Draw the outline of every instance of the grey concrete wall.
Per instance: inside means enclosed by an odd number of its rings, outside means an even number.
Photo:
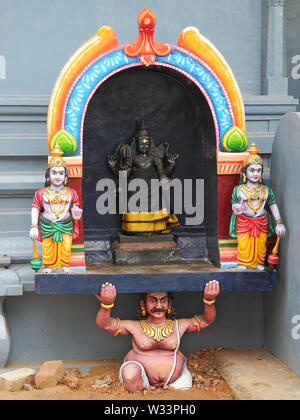
[[[286,66],[287,74],[289,79],[288,90],[289,94],[293,96],[298,99],[300,99],[300,30],[300,0],[286,0],[285,16],[286,20]],[[300,109],[298,105],[298,112]]]
[[[214,43],[226,58],[236,75],[242,91],[248,94],[260,94],[261,56],[261,0],[149,0],[145,3],[138,0],[90,0],[86,1],[78,0],[0,0],[0,55],[6,59],[6,79],[0,79],[0,94],[32,95],[49,94],[60,71],[68,58],[87,40],[95,34],[100,26],[109,25],[115,30],[120,44],[134,41],[137,36],[137,15],[143,7],[150,7],[157,16],[156,39],[176,44],[179,33],[187,26],[197,26],[204,35]]]
[[[114,336],[99,329],[95,322],[97,312],[99,308],[99,303],[94,296],[73,295],[61,296],[38,296],[33,293],[27,293],[23,296],[6,298],[6,310],[12,337],[12,347],[8,362],[27,361],[37,361],[53,359],[76,360],[93,360],[119,358],[123,358],[132,346],[130,337]],[[188,334],[183,337],[181,344],[181,350],[185,353],[193,352],[206,347],[250,347],[263,345],[263,297],[262,293],[253,292],[251,293],[225,293],[217,299],[217,319],[213,325],[199,334]],[[175,298],[175,305],[178,317],[191,317],[196,313],[203,313],[202,293],[176,293]],[[115,307],[112,312],[112,316],[124,319],[136,319],[137,295],[118,295]]]
[[[280,266],[278,284],[276,292],[266,294],[264,301],[265,327],[265,344],[270,351],[288,365],[300,376],[300,272],[299,268],[300,256],[299,240],[300,236],[300,225],[299,221],[300,207],[299,170],[300,154],[300,113],[289,113],[284,116],[281,121],[275,137],[272,156],[271,179],[271,184],[277,197],[281,215],[287,227],[287,233],[280,246]]]

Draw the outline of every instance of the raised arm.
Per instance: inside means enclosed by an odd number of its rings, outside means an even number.
[[[219,281],[213,280],[206,284],[204,292],[204,296],[203,301],[205,305],[204,310],[204,315],[194,315],[193,319],[186,320],[186,333],[199,332],[204,329],[211,325],[214,321],[216,317],[215,300],[220,293]]]
[[[130,333],[127,328],[126,321],[122,321],[118,318],[112,318],[110,314],[114,304],[117,294],[115,286],[107,282],[102,285],[100,294],[95,295],[100,302],[101,300],[101,307],[97,315],[96,320],[96,324],[101,328],[108,332],[114,334],[115,336],[119,334],[123,335],[127,335]]]

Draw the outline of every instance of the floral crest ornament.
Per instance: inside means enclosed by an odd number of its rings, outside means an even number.
[[[155,62],[155,55],[162,56],[166,56],[170,54],[171,48],[168,44],[164,43],[156,42],[154,39],[154,29],[155,31],[156,18],[153,12],[149,8],[145,8],[141,10],[138,16],[138,20],[139,32],[138,37],[134,43],[130,43],[125,45],[124,50],[125,55],[132,57],[136,57],[140,54],[140,61],[144,66],[149,66]]]

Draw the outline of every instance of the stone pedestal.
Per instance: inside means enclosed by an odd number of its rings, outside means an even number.
[[[132,236],[119,234],[119,238],[113,243],[114,261],[116,265],[162,265],[179,264],[181,260],[180,255],[180,249],[175,242],[172,234],[162,235],[140,236]]]

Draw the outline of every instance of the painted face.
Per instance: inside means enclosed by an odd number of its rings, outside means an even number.
[[[169,301],[168,295],[165,291],[160,293],[148,293],[146,297],[145,308],[147,313],[153,317],[156,318],[165,318],[168,309]]]
[[[149,139],[143,138],[139,138],[138,141],[138,148],[140,153],[146,155],[147,155],[150,149],[150,144]]]
[[[255,183],[258,182],[262,175],[262,166],[258,164],[251,164],[247,169],[246,175],[248,180]]]
[[[50,183],[53,188],[58,188],[64,185],[65,175],[65,171],[64,167],[51,167],[49,173]]]

